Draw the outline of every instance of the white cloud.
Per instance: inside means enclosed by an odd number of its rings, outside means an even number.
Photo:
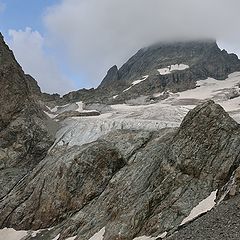
[[[32,75],[38,82],[42,90],[45,92],[54,93],[52,92],[64,93],[69,90],[74,88],[73,87],[70,80],[65,77],[59,69],[56,63],[56,59],[49,55],[44,49],[45,44],[45,40],[38,31],[33,31],[28,27],[24,30],[9,30],[10,39],[8,44],[13,51],[17,60],[22,67],[25,72]]]
[[[91,83],[99,83],[109,67],[115,64],[121,65],[129,57],[140,48],[161,40],[191,39],[194,38],[217,38],[229,44],[227,45],[239,46],[240,38],[240,32],[238,31],[240,20],[240,13],[239,15],[240,4],[240,0],[135,0],[62,0],[60,3],[48,9],[44,17],[44,22],[52,37],[58,42],[62,41],[73,64],[75,63],[76,68],[85,73]]]

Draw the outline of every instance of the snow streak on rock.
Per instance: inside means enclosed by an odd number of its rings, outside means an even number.
[[[103,228],[97,233],[92,236],[89,240],[103,240],[105,231],[105,227]]]
[[[215,203],[216,198],[217,190],[213,192],[207,198],[200,202],[197,206],[193,208],[188,217],[187,217],[182,221],[180,225],[182,225],[194,219],[198,216],[205,212],[209,211],[215,206],[216,202]]]

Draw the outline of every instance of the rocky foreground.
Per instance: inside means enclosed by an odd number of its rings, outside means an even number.
[[[195,206],[213,192],[219,189],[217,199],[225,199],[230,195],[237,195],[239,186],[236,180],[233,185],[226,188],[239,166],[240,140],[240,127],[220,106],[211,101],[198,106],[187,114],[179,129],[164,129],[157,132],[131,131],[120,131],[112,132],[95,142],[78,147],[74,146],[67,149],[63,146],[53,150],[3,198],[0,203],[1,216],[0,223],[1,227],[12,227],[16,229],[42,229],[56,226],[52,229],[42,233],[32,239],[52,239],[59,234],[59,239],[77,235],[76,239],[89,239],[97,232],[104,228],[105,232],[103,239],[132,239],[138,236],[158,236],[165,232],[173,233]],[[232,187],[236,191],[231,191]]]

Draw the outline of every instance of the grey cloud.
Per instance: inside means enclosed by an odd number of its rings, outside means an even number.
[[[228,46],[230,50],[236,49],[240,52],[239,41],[240,43],[240,33],[238,30],[240,22],[240,13],[239,15],[240,4],[240,0],[100,0],[64,0],[59,4],[49,8],[44,17],[45,24],[52,38],[59,42],[60,41],[66,49],[66,53],[74,65],[76,70],[85,74],[90,85],[99,83],[109,67],[114,64],[121,65],[135,52],[140,48],[159,41],[204,38],[215,38],[219,40],[223,46]]]

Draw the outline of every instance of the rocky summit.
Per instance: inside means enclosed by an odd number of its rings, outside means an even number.
[[[61,97],[57,94],[51,95],[42,93],[36,82],[30,75],[26,75],[1,37],[0,46],[0,98],[1,102],[0,125],[0,239],[33,240],[136,240],[232,239],[238,240],[240,236],[239,194],[240,184],[240,71],[240,65],[237,56],[220,50],[214,41],[199,41],[180,43],[161,43],[141,50],[119,69],[115,66],[111,68],[98,88],[89,90],[83,89]]]

